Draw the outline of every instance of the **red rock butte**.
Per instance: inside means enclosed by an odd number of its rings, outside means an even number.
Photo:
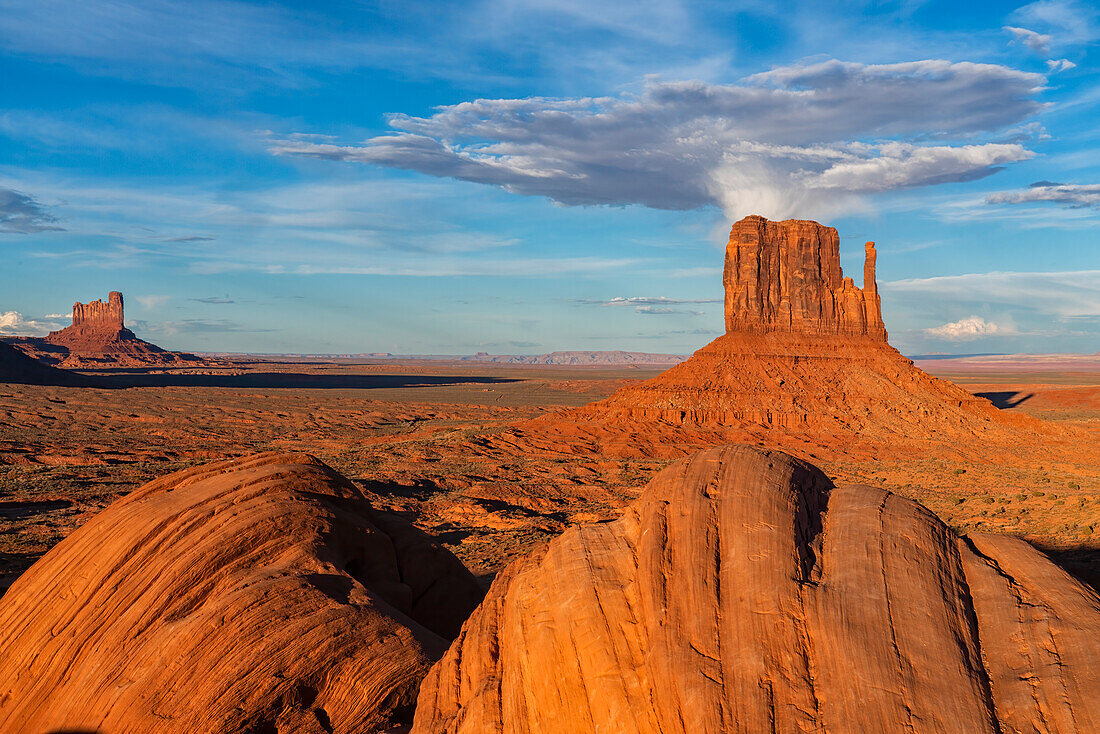
[[[193,355],[167,351],[156,345],[141,339],[125,326],[123,293],[112,290],[106,303],[99,299],[86,303],[77,302],[73,304],[72,325],[50,333],[45,338],[23,337],[8,339],[12,344],[31,356],[44,362],[64,367],[128,367],[152,365],[170,365],[200,363],[204,361]]]
[[[126,351],[121,345],[127,342],[140,342],[134,333],[124,326],[124,305],[122,292],[113,291],[108,294],[108,303],[98,299],[85,304],[77,302],[73,305],[71,326],[50,333],[45,339],[48,343],[68,348],[71,352],[92,354],[101,352]],[[157,351],[161,348],[141,341]]]
[[[101,328],[118,330],[124,328],[123,299],[122,292],[113,291],[108,294],[108,302],[105,303],[98,299],[87,304],[76,302],[73,306],[73,326],[88,326],[92,328]]]
[[[634,425],[685,424],[738,429],[726,439],[740,441],[775,431],[798,434],[814,443],[833,445],[843,435],[916,438],[983,435],[1007,422],[1027,422],[1022,416],[1006,416],[984,400],[951,383],[927,375],[888,344],[875,276],[876,254],[874,243],[866,243],[863,288],[844,276],[840,264],[838,230],[807,220],[770,221],[760,216],[748,216],[733,225],[726,251],[724,273],[726,333],[656,378],[621,389],[607,399],[572,412],[571,418],[583,421]]]

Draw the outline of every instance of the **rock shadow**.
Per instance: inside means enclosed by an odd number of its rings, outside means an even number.
[[[1083,584],[1100,594],[1100,541],[1090,545],[1085,544],[1065,545],[1051,545],[1029,539],[1029,543],[1048,557],[1053,563],[1061,568]]]
[[[975,393],[976,396],[987,399],[996,407],[1000,409],[1011,409],[1034,397],[1035,393],[1026,393],[1014,391],[1003,391],[999,392],[983,392]]]

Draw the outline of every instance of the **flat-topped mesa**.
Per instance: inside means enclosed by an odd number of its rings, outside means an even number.
[[[806,220],[771,221],[753,214],[733,224],[727,247],[723,280],[725,291],[725,320],[727,332],[782,333],[866,336],[885,343],[887,337],[875,277],[876,253],[872,242],[867,242],[863,289],[856,287],[852,279],[843,276],[839,255],[839,237],[836,229]]]
[[[89,326],[116,329],[124,329],[123,302],[122,292],[113,291],[108,294],[108,303],[98,299],[87,304],[76,302],[73,306],[73,326],[87,325]]]

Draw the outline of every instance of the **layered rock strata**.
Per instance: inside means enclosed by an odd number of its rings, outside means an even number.
[[[1100,732],[1100,668],[1100,599],[1019,539],[980,535],[960,538],[922,506],[877,488],[835,486],[815,467],[778,452],[726,446],[706,451],[663,470],[617,522],[570,528],[543,551],[506,569],[421,688],[413,731],[419,734],[642,732],[940,732]]]
[[[108,294],[108,302],[105,303],[98,299],[87,304],[83,304],[79,302],[74,303],[72,311],[73,326],[101,330],[116,331],[124,328],[123,297],[121,292],[113,291]]]
[[[356,487],[314,458],[298,454],[266,454],[180,471],[145,485],[110,506],[47,553],[0,597],[0,731],[203,732],[376,732],[408,714],[423,676],[482,596],[479,584],[455,557],[402,520],[374,511]]]

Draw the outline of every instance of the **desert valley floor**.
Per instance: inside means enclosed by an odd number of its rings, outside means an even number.
[[[401,513],[439,540],[486,581],[511,560],[543,545],[569,525],[614,519],[654,472],[699,448],[657,441],[619,452],[564,438],[557,446],[552,432],[524,430],[529,421],[604,398],[623,386],[655,376],[667,366],[595,367],[500,365],[420,360],[379,362],[239,359],[219,370],[120,370],[109,374],[121,385],[106,388],[0,385],[0,591],[46,551],[117,498],[157,476],[215,459],[274,449],[304,451],[318,457],[362,486],[375,506]],[[930,361],[920,366],[992,401],[1002,411],[1026,414],[1065,428],[1081,446],[1053,453],[1022,445],[1013,457],[985,458],[964,446],[921,452],[876,447],[772,445],[811,460],[839,483],[868,483],[920,501],[960,531],[985,530],[1022,536],[1093,587],[1100,585],[1100,467],[1094,459],[1100,433],[1100,372],[1093,366],[1052,370],[1012,364],[973,369],[958,361]]]

